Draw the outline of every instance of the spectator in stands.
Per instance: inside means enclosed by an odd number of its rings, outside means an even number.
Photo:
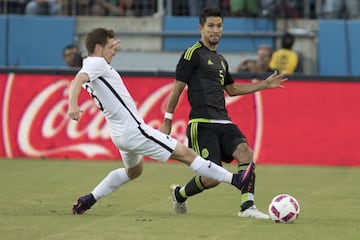
[[[72,44],[68,45],[63,49],[63,58],[65,63],[70,67],[82,67],[82,58],[81,53],[79,49],[76,45]]]
[[[249,17],[257,17],[258,15],[258,5],[257,1],[251,0],[229,0],[230,15],[232,16]]]
[[[257,59],[255,60],[250,59],[246,60],[243,61],[237,68],[237,72],[241,72],[260,73],[269,73],[273,71],[269,66],[270,61],[272,56],[272,52],[273,52],[272,48],[266,45],[260,45],[257,50]]]
[[[300,17],[300,13],[298,11],[299,7],[303,6],[303,1],[301,0],[259,0],[259,9],[260,15],[264,17],[275,18],[298,18]]]
[[[25,10],[25,14],[32,15],[61,15],[62,13],[61,0],[31,0],[31,1],[27,3]]]
[[[220,8],[223,12],[224,16],[231,16],[230,11],[230,0],[220,0],[220,4],[219,6]]]
[[[77,15],[79,16],[88,15],[90,14],[89,1],[90,0],[79,0],[73,1],[75,0],[69,1],[62,0],[63,15],[68,16],[72,16]]]
[[[324,0],[324,2],[322,6],[322,17],[327,18],[359,18],[360,16],[360,4],[359,0],[345,0],[341,1],[335,0]]]
[[[195,0],[197,1],[192,0],[188,0],[188,4],[189,14],[191,16],[199,16],[201,12],[202,9],[206,6],[215,6],[219,7],[220,5],[220,0]]]
[[[188,1],[180,0],[173,0],[171,3],[171,7],[172,15],[175,16],[189,16],[189,12]],[[165,1],[165,5],[166,9],[168,6],[166,4],[168,4],[168,1]]]
[[[259,0],[260,15],[264,17],[273,18],[276,13],[278,9],[278,7],[276,1],[277,0]]]
[[[25,10],[25,7],[27,0],[1,0],[0,3],[0,14],[24,14]],[[6,1],[6,5],[5,3]]]
[[[116,0],[93,0],[91,4],[91,15],[98,16],[134,16],[136,15],[135,8],[135,0],[120,0],[122,1]]]
[[[299,59],[299,55],[294,51],[292,49],[295,39],[293,35],[289,33],[285,33],[282,38],[281,41],[281,48],[273,52],[271,60],[269,64],[270,68],[276,70],[280,73],[291,74],[295,72],[300,72],[301,68],[300,67],[301,65]]]
[[[157,11],[157,1],[155,0],[135,0],[135,5],[136,11],[138,16],[153,16]]]

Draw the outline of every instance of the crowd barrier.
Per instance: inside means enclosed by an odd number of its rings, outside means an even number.
[[[52,67],[65,67],[62,52],[65,46],[78,40],[79,34],[87,25],[79,25],[80,19],[75,17],[0,15],[0,66],[19,67],[37,67],[41,66]],[[360,76],[360,68],[358,67],[360,59],[360,46],[358,42],[360,35],[360,19],[338,20],[319,19],[316,23],[318,29],[307,29],[311,31],[317,31],[316,40],[312,42],[317,48],[310,48],[308,44],[297,50],[308,60],[314,61],[319,69],[312,69],[312,73],[317,73],[321,75],[354,76]],[[140,49],[142,45],[145,50],[158,45],[157,51],[171,52],[176,51],[182,51],[199,39],[198,22],[197,17],[166,17],[158,22],[151,23],[160,25],[144,28],[143,24],[135,26],[138,22],[138,17],[133,21],[117,21],[121,18],[111,18],[112,20],[105,18],[88,18],[82,22],[90,22],[92,27],[104,24],[108,27],[116,27],[121,26],[122,31],[116,33],[121,34],[125,30],[123,37],[138,35],[134,49]],[[225,19],[224,34],[218,50],[222,53],[230,52],[235,53],[254,53],[259,45],[265,44],[277,49],[275,40],[284,29],[276,27],[276,22],[270,19],[233,18],[229,17]],[[316,49],[317,56],[308,53],[309,49]],[[155,45],[145,46],[148,40]],[[296,40],[296,46],[301,40]],[[134,26],[133,30],[128,26]],[[91,19],[97,21],[92,23]]]
[[[274,21],[268,19],[240,18],[232,18],[230,17],[225,19],[224,34],[219,44],[218,49],[221,52],[256,52],[259,45],[267,45],[275,49],[275,38],[271,34],[275,33]],[[198,17],[165,17],[163,21],[163,31],[168,32],[182,32],[195,33],[198,35],[192,36],[168,36],[163,37],[163,50],[168,51],[182,51],[198,41],[200,36],[199,29],[199,21]],[[228,36],[232,33],[236,34],[232,36]],[[258,32],[257,36],[253,35]],[[243,36],[239,34],[243,32]]]
[[[359,66],[360,58],[360,45],[357,43],[360,36],[360,19],[355,19],[353,20],[320,20],[319,25],[318,40],[319,38],[318,50],[319,74],[328,75],[337,75],[360,76],[360,70]]]
[[[226,97],[228,110],[233,121],[238,124],[248,138],[249,143],[254,150],[255,157],[260,164],[320,165],[325,166],[360,166],[360,150],[357,146],[360,138],[360,109],[358,105],[360,98],[360,82],[340,78],[328,79],[293,79],[285,83],[286,89],[265,90],[254,94],[235,97]],[[79,159],[90,160],[107,160],[120,159],[119,153],[111,141],[104,118],[95,106],[85,90],[81,93],[79,101],[83,113],[79,122],[71,121],[67,115],[68,87],[75,73],[69,72],[45,71],[32,72],[28,70],[18,72],[0,72],[1,135],[0,140],[0,157],[9,158]],[[124,73],[123,79],[136,102],[141,115],[149,125],[157,129],[162,122],[168,96],[174,79],[171,74],[156,74]],[[189,108],[185,93],[181,98],[174,118],[172,135],[182,142],[187,143],[185,133]],[[237,78],[238,82],[248,82],[257,80]]]
[[[44,16],[0,15],[0,66],[34,67],[44,66],[49,67],[58,67],[65,66],[63,59],[63,48],[67,45],[73,43],[76,35],[76,21],[75,17],[58,17],[54,16],[50,17]]]

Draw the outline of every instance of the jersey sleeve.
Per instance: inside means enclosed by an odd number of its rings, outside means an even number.
[[[181,56],[181,57],[178,62],[176,69],[175,75],[175,79],[183,82],[188,83],[193,72],[195,70],[199,63],[199,57],[195,50],[191,55],[187,54],[186,55],[187,51],[185,51]]]
[[[226,67],[226,71],[224,83],[224,86],[229,85],[234,83],[234,80],[232,76],[229,71],[229,67],[227,62],[224,58],[224,62]]]
[[[79,72],[81,72],[86,73],[89,77],[90,81],[92,81],[103,75],[105,69],[107,69],[107,64],[104,58],[91,58],[84,60],[84,64],[82,68]]]

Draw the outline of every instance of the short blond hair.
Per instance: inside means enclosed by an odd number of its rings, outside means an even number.
[[[257,51],[261,49],[268,51],[269,55],[269,57],[271,57],[273,52],[273,50],[270,46],[266,45],[260,45],[259,47],[258,45]]]

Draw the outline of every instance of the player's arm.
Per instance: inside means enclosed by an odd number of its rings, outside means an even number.
[[[169,134],[170,134],[171,130],[172,119],[172,115],[168,114],[173,114],[178,103],[180,97],[186,85],[186,83],[178,80],[175,80],[173,86],[172,91],[171,91],[167,105],[166,112],[163,123],[160,128],[159,130],[164,133]]]
[[[263,81],[260,81],[252,83],[233,83],[225,86],[225,90],[230,96],[234,96],[247,94],[266,89],[277,88],[285,88],[282,84],[283,82],[287,80],[286,75],[284,74],[278,74],[277,71],[276,71]]]
[[[78,105],[78,98],[81,90],[82,84],[89,81],[89,76],[85,73],[78,73],[72,81],[69,88],[69,105],[68,114],[71,119],[75,120],[79,120],[81,111]]]

